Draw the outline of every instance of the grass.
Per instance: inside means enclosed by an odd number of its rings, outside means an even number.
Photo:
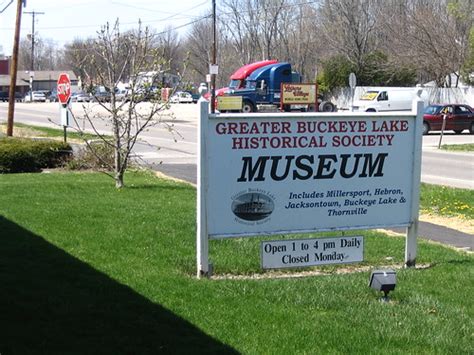
[[[0,312],[4,326],[0,336],[0,353],[96,354],[149,353],[344,354],[348,353],[423,354],[473,354],[474,305],[472,280],[474,265],[472,256],[419,240],[417,263],[432,265],[425,269],[402,269],[397,272],[398,283],[389,303],[379,302],[380,295],[367,287],[369,272],[336,274],[337,267],[324,268],[330,275],[304,278],[196,280],[195,276],[195,189],[187,185],[158,179],[149,174],[127,174],[128,187],[118,192],[109,177],[93,173],[52,173],[42,174],[0,175],[0,278],[3,282],[0,297]],[[251,275],[260,272],[258,248],[260,237],[211,242],[210,253],[217,274]],[[391,263],[403,263],[404,238],[392,237],[373,231],[355,231],[346,234],[365,235],[365,265],[375,268]]]
[[[64,132],[62,128],[54,128],[38,126],[30,125],[19,123],[14,123],[14,135],[18,137],[36,137],[53,138],[57,138],[62,140],[64,136]],[[67,137],[70,141],[70,139],[79,141],[86,140],[96,139],[99,137],[97,135],[88,133],[81,134],[75,131],[69,129],[67,132]],[[6,124],[0,124],[0,131],[6,132]]]
[[[474,144],[472,143],[468,144],[459,144],[447,145],[443,145],[442,144],[441,149],[451,151],[458,151],[473,152],[474,150]]]
[[[426,184],[422,184],[421,187],[420,210],[424,213],[449,217],[457,217],[463,219],[474,219],[474,190],[466,189],[461,189],[442,186]]]

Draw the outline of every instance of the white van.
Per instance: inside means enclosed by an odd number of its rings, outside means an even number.
[[[370,112],[393,111],[404,111],[411,110],[413,100],[416,96],[420,96],[422,93],[422,89],[416,88],[391,88],[387,87],[385,88],[369,89],[357,100],[354,101],[353,110],[357,112]]]

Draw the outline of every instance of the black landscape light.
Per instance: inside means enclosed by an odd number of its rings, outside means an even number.
[[[369,281],[369,286],[375,290],[384,292],[383,300],[388,302],[388,293],[395,289],[396,283],[396,274],[394,270],[390,269],[384,270],[375,270],[371,273]]]

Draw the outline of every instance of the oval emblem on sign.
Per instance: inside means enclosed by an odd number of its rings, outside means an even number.
[[[235,198],[232,204],[232,212],[238,217],[244,220],[251,221],[258,221],[266,218],[273,212],[274,208],[274,203],[272,199],[268,196],[261,193],[253,192],[251,193],[246,193],[242,194]]]

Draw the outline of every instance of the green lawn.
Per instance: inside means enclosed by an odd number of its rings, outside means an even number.
[[[458,217],[464,219],[474,219],[474,190],[454,188],[443,186],[425,184],[421,184],[420,210],[425,213],[450,217]]]
[[[443,145],[442,144],[441,149],[451,151],[460,151],[473,152],[474,150],[474,144],[472,143],[470,144],[461,144]]]
[[[20,123],[14,123],[14,136],[38,137],[57,138],[63,139],[64,133],[63,128],[54,128],[31,125],[24,124]],[[67,131],[67,138],[75,140],[85,140],[98,139],[98,135],[87,133],[82,134],[70,128]],[[0,125],[0,131],[6,132],[6,125]]]
[[[336,273],[337,267],[324,268],[330,275],[299,278],[197,280],[195,276],[195,189],[187,185],[158,179],[149,174],[130,174],[126,176],[127,188],[117,191],[109,177],[96,173],[0,174],[0,309],[2,328],[0,335],[0,354],[147,354],[170,353],[197,354],[201,353],[294,354],[473,354],[473,277],[473,256],[419,240],[417,263],[431,265],[425,269],[404,269],[397,271],[398,284],[390,303],[379,302],[379,294],[367,287],[369,271],[341,274]],[[259,266],[259,237],[211,242],[210,255],[218,275],[230,274],[249,275],[262,272]],[[373,231],[346,232],[365,236],[365,264],[374,268],[392,263],[403,264],[404,238],[392,237]]]

